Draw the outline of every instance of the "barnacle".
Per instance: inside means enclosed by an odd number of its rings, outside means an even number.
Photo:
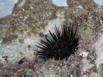
[[[77,26],[75,26],[71,24],[70,26],[64,25],[59,28],[55,27],[55,33],[53,33],[50,31],[49,30],[49,34],[48,34],[43,38],[45,39],[41,39],[40,42],[39,44],[38,42],[37,48],[38,46],[37,55],[45,60],[52,59],[59,60],[68,59],[70,55],[75,53],[77,51],[78,47],[78,42],[79,38],[77,32],[78,31]]]

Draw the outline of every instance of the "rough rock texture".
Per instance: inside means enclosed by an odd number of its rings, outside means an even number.
[[[18,1],[15,6],[13,10],[12,15],[4,18],[0,20],[1,23],[6,24],[6,23],[10,25],[13,29],[13,30],[17,29],[15,30],[23,30],[23,31],[27,30],[32,32],[36,34],[41,33],[41,29],[44,28],[45,24],[46,26],[48,22],[48,20],[55,19],[57,17],[57,13],[60,12],[64,11],[65,12],[65,16],[68,17],[69,15],[69,17],[74,14],[76,13],[73,12],[74,8],[76,8],[81,2],[82,4],[80,5],[84,5],[85,3],[85,7],[83,6],[84,8],[87,7],[91,6],[90,10],[91,9],[93,9],[93,5],[92,7],[93,2],[89,0],[84,0],[80,1],[74,0],[69,0],[71,1],[68,0],[68,6],[69,4],[68,8],[66,7],[59,7],[55,6],[52,4],[52,0],[18,0]]]
[[[103,8],[101,7],[96,7],[95,2],[94,4],[93,0],[68,0],[68,7],[58,7],[51,4],[52,3],[48,1],[50,0],[19,0],[17,4],[16,4],[12,13],[13,14],[4,18],[0,19],[0,35],[0,43],[3,42],[2,46],[0,51],[4,51],[2,50],[5,49],[5,51],[9,51],[11,53],[12,50],[16,51],[20,51],[19,56],[18,54],[19,58],[22,54],[26,57],[29,58],[25,60],[28,62],[24,62],[24,64],[19,66],[15,64],[14,63],[14,67],[10,68],[13,73],[13,75],[15,71],[12,71],[12,69],[15,70],[16,68],[16,73],[20,73],[21,74],[24,69],[22,68],[27,68],[27,67],[31,69],[31,68],[37,73],[36,76],[43,75],[41,74],[45,73],[40,71],[44,69],[50,70],[52,69],[54,70],[60,74],[59,76],[64,77],[64,72],[67,77],[68,77],[68,73],[71,77],[75,76],[76,77],[102,77],[103,75],[103,68],[102,70],[103,64],[103,60],[102,56],[103,54],[102,52],[103,48],[102,44],[103,44],[102,38],[103,40]],[[74,57],[72,57],[67,62],[63,61],[64,62],[60,61],[54,62],[56,61],[51,60],[47,62],[43,65],[40,65],[34,64],[34,67],[29,59],[31,59],[32,58],[27,57],[33,55],[33,53],[28,54],[30,52],[27,52],[32,50],[32,46],[31,44],[37,39],[32,39],[32,33],[36,35],[43,35],[47,33],[48,33],[48,30],[53,29],[53,28],[56,24],[58,26],[63,23],[61,22],[68,22],[77,24],[79,28],[80,40],[79,51],[78,56],[77,54],[74,60]],[[5,60],[1,58],[3,63],[2,62],[0,66],[2,66],[4,62],[5,65]],[[67,66],[71,66],[69,72],[68,71],[66,67],[69,67]],[[25,51],[28,55],[22,53],[20,52]],[[13,39],[18,39],[14,41],[11,43]],[[5,71],[4,74],[8,72],[8,70]],[[42,69],[40,66],[43,66]],[[19,41],[19,45],[18,43],[17,41]],[[6,47],[3,48],[3,45],[4,46]],[[52,25],[49,24],[53,23],[52,24]],[[65,71],[63,70],[64,68],[65,70]],[[79,71],[79,72],[76,71],[80,70]],[[9,62],[8,65],[9,67]],[[38,71],[36,70],[39,69]],[[13,48],[14,46],[14,50]]]
[[[103,51],[102,53],[103,49],[103,36],[102,34],[98,40],[97,40],[95,44],[95,48],[97,56],[96,64],[99,66],[99,64],[103,63]]]
[[[47,24],[48,20],[56,17],[56,10],[57,12],[56,8],[58,7],[53,6],[51,2],[48,0],[19,0],[15,6],[12,13],[11,18],[8,19],[9,21],[8,20],[9,24],[13,27],[13,31],[15,29],[19,30],[23,30],[24,31],[30,29],[30,31],[35,31],[32,33],[40,33],[40,29],[42,28]],[[3,19],[5,20],[4,17]],[[6,24],[5,21],[4,23]]]

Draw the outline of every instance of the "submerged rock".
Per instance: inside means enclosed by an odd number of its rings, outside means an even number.
[[[99,64],[102,64],[103,62],[103,35],[101,35],[98,39],[95,44],[95,51],[97,55],[96,63],[99,67]]]

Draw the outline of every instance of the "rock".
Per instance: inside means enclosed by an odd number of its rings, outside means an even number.
[[[103,63],[103,35],[101,35],[98,39],[95,44],[95,51],[97,55],[97,58],[96,63],[99,67],[99,64]]]

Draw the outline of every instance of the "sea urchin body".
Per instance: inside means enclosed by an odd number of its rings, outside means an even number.
[[[41,39],[39,45],[37,47],[40,49],[38,50],[37,51],[37,55],[45,60],[52,59],[59,60],[68,59],[70,55],[75,53],[77,51],[78,47],[78,40],[79,40],[77,32],[78,31],[77,26],[72,25],[68,26],[66,25],[64,25],[59,28],[55,27],[55,33],[53,33],[50,31],[49,30],[49,34],[48,34],[43,38],[45,39]]]

